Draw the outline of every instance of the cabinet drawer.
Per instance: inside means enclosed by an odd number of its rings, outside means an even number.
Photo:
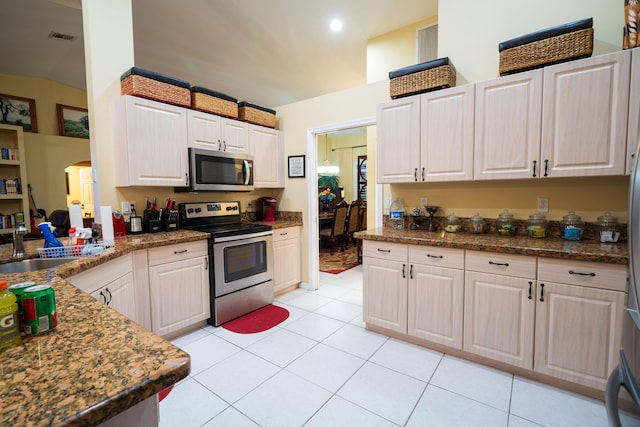
[[[464,269],[464,250],[460,249],[456,249],[435,247],[414,245],[409,245],[409,262],[413,264],[421,264],[460,269]]]
[[[363,257],[367,257],[397,261],[406,262],[407,258],[407,245],[401,244],[378,241],[364,240],[363,243]]]
[[[606,289],[627,292],[627,266],[623,265],[611,264],[544,258],[539,258],[538,265],[538,281],[543,282],[547,281],[552,282],[577,285],[596,288]]]
[[[208,255],[208,249],[206,239],[201,241],[189,242],[180,244],[164,246],[148,249],[148,254],[149,266],[157,265],[197,257]]]
[[[536,257],[532,256],[495,253],[472,251],[467,251],[465,259],[465,269],[467,270],[487,273],[526,278],[536,278]]]
[[[301,227],[297,226],[293,226],[295,227],[290,227],[278,229],[273,229],[273,234],[272,241],[275,242],[288,239],[296,239],[300,238],[301,232]]]

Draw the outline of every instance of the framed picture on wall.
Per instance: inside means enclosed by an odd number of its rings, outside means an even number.
[[[305,155],[297,155],[293,156],[288,156],[288,178],[305,178]]]
[[[0,123],[11,125],[22,126],[24,131],[29,132],[37,132],[37,126],[35,100],[12,95],[0,94]]]
[[[88,110],[86,109],[59,104],[56,104],[58,121],[59,133],[62,136],[85,138],[89,138],[89,121]]]

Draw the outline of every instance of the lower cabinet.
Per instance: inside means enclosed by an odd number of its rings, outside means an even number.
[[[301,282],[301,226],[296,226],[273,230],[274,275],[274,293],[292,286],[297,285]]]
[[[137,320],[136,302],[135,293],[135,286],[133,272],[128,273],[97,290],[91,293],[91,296],[105,303],[115,310],[125,315],[133,320]]]
[[[149,290],[151,310],[151,331],[161,336],[184,328],[210,317],[209,265],[206,240],[181,244],[148,249],[149,273]]]

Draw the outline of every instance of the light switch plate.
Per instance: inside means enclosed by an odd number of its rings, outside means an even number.
[[[549,198],[547,197],[539,197],[537,200],[537,210],[540,212],[548,212],[549,210]]]
[[[393,200],[389,197],[385,197],[384,201],[385,209],[389,209],[391,205],[392,201]]]
[[[424,197],[420,198],[420,206],[428,206],[428,199],[427,197]]]

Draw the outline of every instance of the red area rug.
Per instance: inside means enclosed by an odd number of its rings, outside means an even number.
[[[172,385],[167,388],[163,390],[158,393],[158,401],[160,402],[166,398],[167,396],[172,390],[174,386],[175,385]]]
[[[230,331],[243,334],[248,334],[262,332],[267,330],[277,325],[285,320],[289,317],[289,311],[283,308],[271,304],[244,315],[238,318],[223,324],[222,327]]]
[[[319,260],[319,270],[326,273],[337,274],[350,269],[358,265],[357,258],[357,249],[350,244],[347,249],[342,253],[337,247],[332,256],[329,249],[320,249]]]

